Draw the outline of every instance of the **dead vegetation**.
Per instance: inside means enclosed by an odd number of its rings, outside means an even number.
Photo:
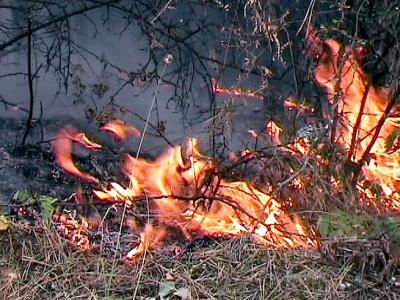
[[[3,233],[0,238],[1,260],[1,289],[0,294],[2,299],[147,299],[157,297],[167,299],[281,299],[285,297],[292,299],[395,299],[400,291],[400,282],[391,277],[388,281],[381,282],[375,272],[380,268],[379,253],[382,249],[382,240],[375,242],[365,240],[335,241],[326,243],[322,252],[292,251],[283,251],[269,250],[256,244],[247,238],[216,240],[204,245],[196,244],[193,250],[188,248],[178,256],[167,253],[163,250],[148,253],[142,264],[129,264],[89,253],[73,252],[55,232],[49,229],[19,225],[7,233]],[[368,256],[368,253],[376,253],[377,257]],[[360,253],[364,253],[365,257],[360,257]]]

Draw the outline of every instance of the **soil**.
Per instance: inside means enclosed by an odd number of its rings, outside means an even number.
[[[54,138],[56,134],[67,122],[60,120],[49,120],[44,124],[43,137],[37,128],[32,131],[34,143],[27,142],[25,146],[21,146],[19,142],[24,132],[24,121],[4,118],[0,120],[0,140],[2,141],[0,145],[0,176],[1,180],[0,189],[0,204],[3,208],[14,202],[13,198],[16,192],[28,191],[34,195],[46,195],[54,197],[61,201],[69,196],[76,191],[78,187],[85,184],[78,179],[66,174],[57,164],[52,152],[52,147],[51,142]],[[95,174],[105,180],[113,176],[119,176],[119,158],[116,152],[108,151],[94,155],[87,151],[81,149],[77,149],[74,153],[76,161],[87,171]]]
[[[0,138],[2,142],[0,146],[0,176],[1,180],[0,191],[0,201],[4,203],[11,203],[14,194],[18,191],[28,190],[36,194],[43,194],[62,197],[67,195],[71,192],[73,185],[70,179],[60,172],[51,153],[51,147],[49,143],[44,143],[36,145],[32,145],[22,146],[16,145],[16,137],[20,131],[21,123],[18,121],[10,119],[6,120],[2,119],[0,123]]]

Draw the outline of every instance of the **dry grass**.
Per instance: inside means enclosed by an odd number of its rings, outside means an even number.
[[[334,248],[327,242],[323,252],[290,251],[286,252],[266,249],[245,238],[217,240],[208,245],[199,245],[177,257],[164,251],[155,251],[147,255],[140,282],[137,282],[140,264],[130,264],[119,262],[114,267],[112,259],[88,253],[73,252],[61,238],[52,230],[35,228],[18,225],[9,232],[0,234],[1,299],[132,299],[137,285],[138,289],[136,299],[146,299],[157,296],[160,284],[167,276],[175,282],[177,288],[183,288],[190,293],[190,299],[375,299],[395,299],[400,292],[396,281],[379,283],[376,277],[363,274],[355,261],[350,258],[348,250],[355,247],[365,248],[365,241],[356,244],[336,243]],[[328,248],[336,253],[329,260],[324,254]],[[176,296],[168,299],[182,299]]]

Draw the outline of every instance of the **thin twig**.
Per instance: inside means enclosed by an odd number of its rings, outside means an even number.
[[[27,49],[27,60],[28,76],[29,98],[29,108],[28,117],[26,123],[26,127],[24,135],[22,141],[22,146],[24,146],[28,135],[32,127],[33,110],[34,104],[33,80],[32,71],[32,42],[31,23],[30,16],[28,16],[28,31],[29,33],[27,37],[28,48]]]
[[[307,166],[309,161],[309,157],[306,157],[306,158],[303,164],[299,170],[295,173],[293,174],[288,178],[282,182],[278,184],[278,187],[276,191],[278,191],[282,189],[285,186],[291,182],[303,172]]]
[[[165,5],[157,14],[151,21],[152,24],[154,24],[154,23],[159,17],[168,7],[172,1],[173,0],[169,0]]]

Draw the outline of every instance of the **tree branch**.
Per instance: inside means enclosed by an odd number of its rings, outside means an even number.
[[[370,142],[364,152],[361,158],[357,163],[358,169],[353,179],[354,183],[358,177],[359,174],[363,165],[367,159],[370,152],[376,141],[379,136],[381,129],[383,126],[392,109],[395,105],[400,94],[400,85],[398,85],[396,90],[395,91],[384,112],[379,120],[374,133],[372,137]]]
[[[40,24],[34,27],[28,28],[28,30],[18,35],[4,43],[0,45],[0,51],[1,51],[15,43],[20,40],[28,36],[33,34],[33,33],[53,24],[55,24],[61,21],[69,18],[73,16],[81,14],[110,4],[111,3],[115,3],[121,1],[119,0],[108,0],[110,1],[100,2],[88,7],[84,6],[83,8],[77,10],[61,16],[57,17],[46,22]]]

